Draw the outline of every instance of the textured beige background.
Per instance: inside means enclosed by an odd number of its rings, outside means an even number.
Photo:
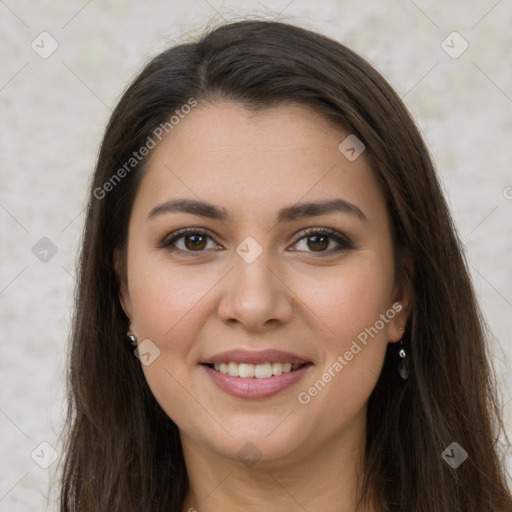
[[[177,0],[130,1],[126,0],[56,1],[0,0],[0,125],[0,234],[1,238],[0,303],[2,336],[0,364],[0,511],[44,510],[51,470],[39,468],[30,455],[43,440],[58,449],[57,437],[62,423],[64,390],[63,379],[66,339],[71,314],[74,264],[82,224],[86,189],[106,119],[125,85],[147,58],[182,37],[185,32],[197,33],[206,24],[242,17],[246,14],[280,18],[321,31],[351,46],[372,62],[401,94],[420,125],[438,166],[471,267],[482,307],[495,337],[495,357],[502,385],[504,408],[510,430],[512,415],[510,362],[512,354],[512,226],[512,119],[512,6],[510,1],[483,0],[479,1],[388,0],[384,1],[299,0],[267,1]],[[450,57],[440,45],[451,32],[458,31],[470,47],[457,59]],[[47,31],[60,45],[46,60],[33,51],[31,44],[42,46],[40,32]],[[50,238],[58,252],[44,264],[31,251],[42,237]],[[49,449],[39,447],[34,454],[43,460]],[[455,52],[463,47],[453,38],[447,40]],[[45,50],[50,48],[50,39],[45,39]]]

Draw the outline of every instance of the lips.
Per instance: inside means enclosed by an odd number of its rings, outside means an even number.
[[[235,397],[247,399],[259,399],[268,398],[290,387],[297,382],[309,371],[313,364],[305,359],[293,353],[274,350],[266,350],[257,352],[234,350],[210,356],[200,363],[212,380],[221,390]],[[273,370],[270,374],[269,367]]]

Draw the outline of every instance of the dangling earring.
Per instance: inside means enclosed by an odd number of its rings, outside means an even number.
[[[130,342],[132,346],[137,347],[137,343],[138,343],[137,337],[133,334],[131,330],[130,329],[127,333],[127,338],[129,342]]]
[[[409,363],[409,359],[407,354],[403,345],[403,341],[400,339],[400,348],[398,353],[401,360],[398,365],[398,371],[402,379],[406,380],[408,377],[410,372]],[[400,327],[400,330],[404,331],[403,327]]]

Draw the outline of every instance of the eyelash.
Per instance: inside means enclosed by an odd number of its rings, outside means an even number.
[[[308,228],[298,233],[298,238],[293,245],[295,245],[300,241],[316,235],[326,236],[339,244],[339,247],[333,250],[316,251],[308,251],[315,255],[314,257],[321,257],[324,255],[331,255],[349,249],[353,249],[354,245],[347,237],[336,231],[329,228]],[[195,251],[179,249],[172,247],[177,241],[187,236],[196,235],[206,236],[213,240],[213,238],[205,231],[195,228],[184,228],[173,233],[164,239],[159,245],[159,247],[174,252],[179,252],[191,255],[195,253],[201,253],[206,251],[206,249]]]

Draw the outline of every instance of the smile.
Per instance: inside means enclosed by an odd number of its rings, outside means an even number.
[[[216,386],[222,391],[234,397],[245,399],[263,399],[271,397],[289,388],[299,381],[314,365],[310,363],[299,364],[283,363],[263,363],[257,364],[231,363],[201,364],[200,367],[204,369]]]
[[[248,364],[232,362],[224,363],[209,365],[209,366],[214,368],[215,371],[235,377],[244,378],[254,378],[261,379],[268,378],[290,372],[297,369],[302,365],[298,364],[275,362],[270,362],[259,364]]]

